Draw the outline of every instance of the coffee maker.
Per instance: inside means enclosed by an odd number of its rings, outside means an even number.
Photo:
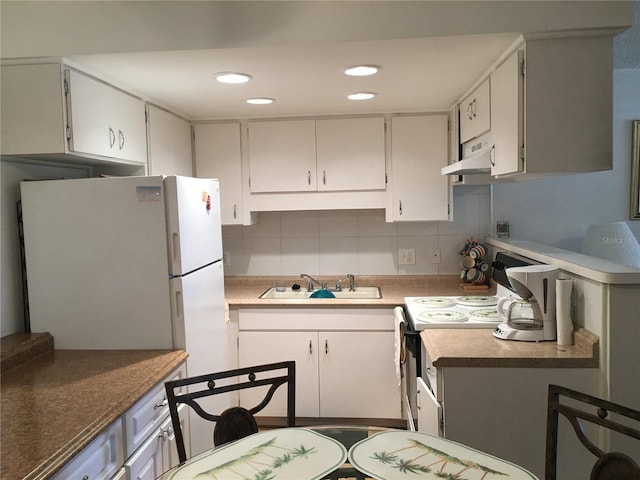
[[[548,265],[531,265],[507,268],[505,272],[510,285],[517,295],[499,298],[497,309],[503,321],[496,328],[493,333],[495,337],[507,340],[534,341],[547,341],[556,339],[556,316],[555,281],[558,277],[559,268]]]

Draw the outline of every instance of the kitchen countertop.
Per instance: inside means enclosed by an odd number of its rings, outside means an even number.
[[[381,288],[382,298],[374,299],[259,299],[260,295],[270,288],[276,286],[290,286],[295,283],[300,284],[302,288],[306,288],[306,281],[298,276],[247,276],[225,277],[225,298],[227,305],[231,308],[265,306],[325,306],[329,307],[342,306],[378,306],[391,307],[404,304],[404,297],[411,296],[453,296],[476,295],[495,295],[495,288],[475,290],[466,290],[462,288],[459,275],[408,275],[404,276],[356,276],[355,281],[356,288],[360,286],[377,286]],[[327,281],[329,286],[333,286],[340,277],[336,276],[317,276],[318,281]]]
[[[183,350],[171,351],[164,350],[106,351],[54,350],[52,341],[50,350],[37,352],[32,358],[7,368],[3,365],[1,389],[1,440],[0,479],[47,479],[85,447],[102,431],[127,411],[131,406],[154,386],[186,360],[187,354]],[[28,333],[2,338],[2,350],[13,345],[21,336],[28,341]]]
[[[574,333],[574,345],[561,346],[554,342],[529,342],[502,340],[494,337],[491,329],[429,329],[421,332],[421,338],[433,364],[436,368],[449,367],[552,368],[597,368],[599,364],[599,338],[584,328],[578,328]]]

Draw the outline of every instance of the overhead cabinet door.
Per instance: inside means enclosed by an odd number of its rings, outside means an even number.
[[[316,121],[318,191],[381,190],[385,188],[385,148],[384,117],[379,117],[369,118],[329,119]]]
[[[316,153],[315,120],[291,120],[289,121],[271,121],[249,122],[249,129],[250,189],[254,193],[281,192],[294,191],[316,191]]]
[[[460,143],[464,143],[486,132],[491,128],[490,96],[490,88],[489,79],[487,79],[471,94],[462,101],[459,106],[460,114]]]

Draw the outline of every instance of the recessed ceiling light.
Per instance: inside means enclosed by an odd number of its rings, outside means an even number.
[[[226,72],[216,74],[216,80],[222,83],[233,84],[240,84],[245,83],[252,79],[251,75],[240,73]]]
[[[275,100],[271,98],[247,98],[249,99],[245,99],[246,103],[257,105],[264,105],[273,103]]]
[[[374,98],[377,94],[372,92],[359,92],[357,93],[349,94],[347,98],[351,100],[366,100]]]
[[[351,76],[367,76],[376,74],[381,68],[381,67],[374,65],[356,65],[346,68],[344,71],[345,74]]]

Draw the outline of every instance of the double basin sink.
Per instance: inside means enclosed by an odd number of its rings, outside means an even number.
[[[330,300],[334,297],[339,299],[378,299],[382,298],[382,294],[380,288],[376,286],[358,286],[351,292],[347,287],[341,290],[327,289],[333,296],[333,297],[321,295],[316,297],[318,290],[309,292],[306,288],[302,288],[294,290],[292,287],[272,287],[265,291],[259,298],[262,299],[298,299],[321,298]]]

